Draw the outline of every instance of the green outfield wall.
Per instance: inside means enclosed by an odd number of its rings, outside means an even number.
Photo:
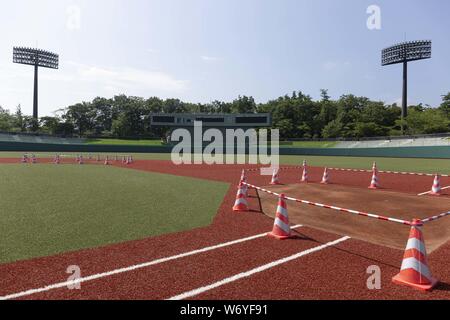
[[[433,147],[427,146],[425,147],[409,147],[387,148],[350,148],[346,149],[334,148],[306,148],[280,147],[280,155],[302,155],[325,156],[370,157],[414,158],[423,158],[450,159],[450,146],[435,146]],[[64,152],[97,153],[169,153],[173,150],[171,146],[137,146],[115,145],[63,144],[58,144],[7,142],[0,142],[0,151],[23,152]]]

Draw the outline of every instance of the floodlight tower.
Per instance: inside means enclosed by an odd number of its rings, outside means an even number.
[[[382,66],[403,63],[403,83],[402,106],[402,120],[406,118],[408,113],[407,106],[407,92],[408,88],[407,83],[408,66],[408,62],[413,61],[427,59],[431,58],[431,54],[432,42],[429,40],[422,40],[418,41],[413,41],[401,43],[395,45],[382,50]],[[402,132],[403,130],[403,124],[402,126]]]
[[[34,74],[34,84],[33,107],[33,118],[38,121],[38,68],[42,67],[54,69],[59,69],[59,57],[57,54],[42,50],[38,49],[19,47],[13,47],[13,63],[23,64],[27,65],[31,65],[35,67]]]

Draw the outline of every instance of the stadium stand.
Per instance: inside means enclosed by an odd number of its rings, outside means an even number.
[[[72,138],[62,137],[43,135],[25,134],[19,133],[0,133],[0,141],[5,142],[11,142],[32,143],[36,143],[59,144],[84,144],[86,140],[79,138]]]
[[[392,147],[407,147],[430,146],[450,146],[450,139],[447,137],[420,137],[416,138],[394,139],[371,140],[361,141],[341,141],[336,144],[333,148],[369,148]]]

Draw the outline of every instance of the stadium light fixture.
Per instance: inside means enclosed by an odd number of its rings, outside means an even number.
[[[31,48],[17,47],[13,47],[13,63],[28,65],[31,65],[35,67],[34,80],[33,110],[33,118],[37,120],[38,118],[38,68],[41,67],[53,69],[59,69],[59,56],[56,54],[48,51],[37,49]]]
[[[397,44],[393,46],[386,48],[382,50],[382,66],[403,63],[403,83],[402,106],[402,119],[406,118],[408,113],[407,106],[407,82],[408,66],[408,62],[427,59],[431,59],[432,46],[432,42],[429,40],[421,40],[417,41],[411,41]],[[403,132],[403,125],[402,130]]]

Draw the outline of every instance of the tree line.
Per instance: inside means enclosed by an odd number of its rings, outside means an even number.
[[[123,95],[119,95],[109,99],[98,97],[90,102],[79,103],[57,110],[54,116],[41,117],[38,122],[29,116],[23,114],[19,105],[13,113],[0,106],[0,130],[12,132],[36,132],[56,135],[90,137],[109,137],[126,138],[135,137],[158,138],[165,136],[169,128],[155,128],[150,125],[150,113],[271,113],[273,118],[273,128],[279,129],[281,138],[355,138],[379,136],[400,136],[402,124],[406,134],[425,134],[449,132],[450,118],[450,92],[442,96],[442,104],[433,108],[421,104],[410,106],[408,117],[402,122],[401,117],[401,108],[396,104],[387,104],[364,97],[358,97],[351,94],[343,95],[337,100],[331,99],[327,90],[322,89],[320,100],[316,101],[299,91],[267,102],[257,104],[252,96],[240,96],[231,102],[214,101],[206,104],[184,102],[178,99],[143,98]]]

